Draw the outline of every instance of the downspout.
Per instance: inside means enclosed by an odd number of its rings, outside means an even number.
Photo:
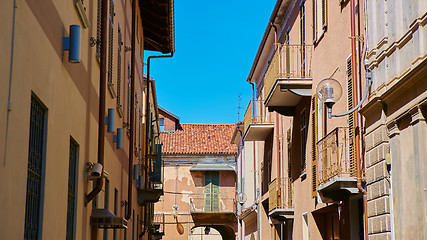
[[[276,119],[275,124],[276,144],[277,167],[277,193],[277,202],[280,203],[281,203],[281,172],[280,157],[280,153],[279,130],[279,115],[277,111],[275,113]],[[275,23],[271,22],[271,26],[274,28],[275,38],[274,47],[275,45],[275,50],[276,52],[278,47],[277,44],[277,27],[273,24]]]
[[[256,166],[256,145],[254,140],[253,143],[253,159],[254,179],[254,191],[255,203],[257,207],[257,230],[258,240],[260,239],[260,207],[259,209],[260,203],[257,202],[257,200],[259,200],[259,197],[255,195],[259,194],[257,192],[256,173],[257,175]],[[252,88],[252,114],[254,117],[255,111],[255,84],[248,79],[248,83],[251,84]]]
[[[358,112],[357,110],[353,113],[357,116],[354,117],[355,133],[356,166],[357,176],[357,187],[359,191],[363,193],[364,222],[364,239],[368,239],[367,210],[367,194],[366,190],[362,187],[361,176],[361,172],[360,149],[360,128],[358,118]],[[358,96],[357,89],[358,91],[357,76],[357,61],[356,48],[355,11],[355,0],[350,0],[351,28],[351,39],[352,61],[352,66],[353,72],[352,70],[353,88],[353,96]],[[354,104],[357,105],[358,98],[357,97],[353,99],[355,100]]]
[[[3,164],[4,168],[6,166],[7,148],[8,139],[9,119],[10,113],[12,109],[11,106],[11,89],[12,85],[13,65],[14,54],[15,36],[15,14],[17,6],[16,1],[17,0],[14,0],[13,5],[13,11],[11,39],[11,48],[10,59],[9,76],[8,97],[7,108],[5,134],[4,153],[4,157]]]
[[[131,219],[132,207],[132,187],[133,183],[132,180],[132,176],[134,149],[134,132],[135,124],[134,120],[135,116],[134,117],[135,111],[135,99],[134,95],[135,91],[135,69],[136,65],[135,54],[136,45],[135,41],[136,37],[136,15],[137,1],[132,1],[132,20],[131,43],[131,84],[130,88],[131,96],[127,96],[131,98],[130,105],[130,135],[129,150],[128,155],[129,153],[128,166],[128,205],[127,212],[125,218],[127,220]]]
[[[104,21],[101,21],[101,41],[100,58],[101,59],[100,66],[100,85],[99,89],[100,93],[99,98],[99,112],[98,139],[98,162],[103,167],[100,178],[97,179],[97,185],[90,193],[86,195],[85,202],[85,206],[102,190],[104,182],[104,149],[105,127],[105,103],[106,81],[106,75],[107,71],[106,67],[107,39],[107,30],[108,8],[105,6],[108,6],[108,0],[102,0],[102,6],[101,19]]]
[[[147,80],[146,87],[147,85],[146,95],[145,108],[146,106],[145,117],[145,136],[145,147],[144,145],[145,151],[145,157],[144,168],[145,182],[144,187],[147,188],[148,186],[148,166],[149,160],[148,162],[149,148],[149,128],[151,124],[151,122],[149,122],[150,106],[149,96],[150,92],[150,60],[156,58],[172,58],[174,54],[173,50],[169,55],[149,56],[147,59]],[[144,218],[144,226],[145,226],[144,230],[148,230],[147,226],[148,222],[147,221],[148,216],[147,205],[145,205]]]

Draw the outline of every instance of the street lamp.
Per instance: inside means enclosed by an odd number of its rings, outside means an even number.
[[[317,85],[316,90],[317,95],[321,101],[323,103],[324,103],[328,110],[328,118],[331,118],[332,114],[332,108],[336,101],[337,101],[341,98],[342,94],[342,88],[339,82],[336,80],[332,78],[327,78],[325,79],[324,79]]]
[[[340,83],[336,80],[331,78],[327,78],[320,81],[316,88],[317,95],[322,103],[324,103],[328,110],[328,118],[335,117],[339,117],[347,115],[357,110],[366,99],[368,95],[370,86],[372,85],[372,74],[369,70],[365,73],[366,81],[366,85],[364,94],[361,99],[355,107],[346,112],[338,114],[332,114],[332,108],[336,101],[340,99],[342,95],[342,88]]]

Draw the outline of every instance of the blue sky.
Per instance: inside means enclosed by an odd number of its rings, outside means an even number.
[[[240,103],[241,108],[239,120],[243,120],[243,115],[252,96],[251,85],[246,82],[250,70],[276,0],[233,0],[203,1],[175,0],[175,56],[170,59],[152,59],[150,74],[156,82],[156,88],[158,104],[178,116],[181,123],[210,123],[214,124],[227,123],[234,123],[238,121],[239,94],[241,98]],[[151,55],[158,55],[158,53],[146,52],[145,58]]]

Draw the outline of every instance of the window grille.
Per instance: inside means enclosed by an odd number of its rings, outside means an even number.
[[[102,12],[102,0],[98,0],[97,11],[97,36],[96,53],[96,58],[99,63],[100,61],[101,42],[100,44],[101,37],[101,24],[102,20],[101,18]]]
[[[122,50],[122,44],[123,46],[122,39],[122,35],[120,25],[118,25],[118,53],[117,58],[118,56],[117,63],[117,107],[120,108],[121,106],[121,68]]]
[[[114,213],[117,217],[118,205],[118,191],[119,190],[115,189],[114,196]],[[115,230],[114,228],[113,233],[113,239],[116,240],[117,238],[116,228]]]
[[[105,184],[104,201],[104,207],[105,209],[109,209],[109,180],[107,179],[105,179]],[[108,228],[104,229],[103,238],[104,240],[108,240],[108,229],[106,229]]]
[[[110,0],[109,7],[109,34],[108,39],[109,37],[108,48],[108,74],[107,78],[108,82],[108,85],[111,86],[113,85],[112,79],[113,73],[113,54],[114,34],[114,2],[111,0]]]
[[[39,235],[40,221],[40,213],[42,202],[42,190],[43,168],[43,162],[45,146],[45,135],[46,131],[45,126],[45,116],[46,110],[39,101],[32,97],[31,100],[30,125],[28,161],[28,167],[26,199],[25,224],[24,239],[38,239]]]
[[[68,197],[67,216],[66,239],[71,240],[75,239],[74,230],[75,230],[76,198],[77,168],[79,147],[77,143],[72,139],[70,139],[69,162],[68,186]]]

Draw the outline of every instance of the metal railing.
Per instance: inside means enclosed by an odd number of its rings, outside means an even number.
[[[267,99],[268,94],[270,93],[277,79],[311,79],[312,77],[311,69],[312,45],[299,45],[279,44],[279,45],[268,67],[264,77],[264,99]]]
[[[157,232],[155,233],[160,233],[160,234],[164,233],[165,227],[165,214],[163,213],[154,213],[153,220],[153,227],[152,231]]]
[[[258,100],[253,101],[251,100],[246,110],[244,117],[244,132],[246,132],[246,131],[250,125],[250,124],[254,124],[271,123],[270,116],[270,114],[265,112],[262,101]],[[253,104],[255,104],[255,114],[253,114]]]
[[[317,142],[318,162],[317,170],[318,174],[318,185],[325,183],[335,177],[352,177],[351,162],[352,161],[349,156],[349,127],[337,127],[321,140]]]
[[[236,212],[236,202],[235,198],[236,192],[234,191],[227,191],[221,192],[207,193],[203,191],[199,193],[193,193],[189,195],[190,201],[190,212],[195,213],[212,213],[219,212],[217,213],[232,212]]]
[[[275,209],[292,209],[293,207],[293,192],[292,183],[289,178],[285,177],[280,177],[282,178],[277,178],[272,181],[269,185],[269,211],[271,211]]]

